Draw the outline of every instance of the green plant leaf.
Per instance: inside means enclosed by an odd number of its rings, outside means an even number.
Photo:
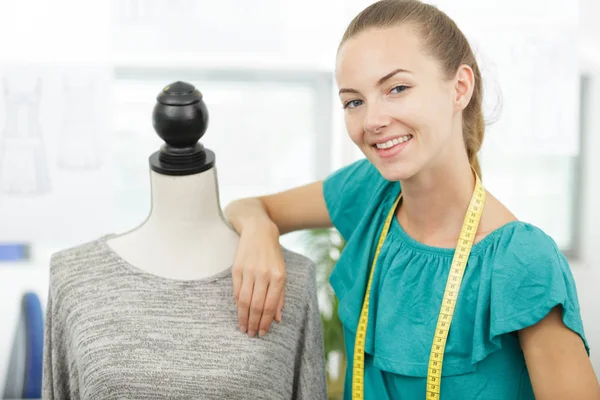
[[[325,356],[327,364],[333,351],[342,355],[342,364],[339,371],[340,375],[337,381],[330,381],[328,372],[328,385],[331,389],[330,394],[331,398],[340,398],[342,392],[346,358],[344,348],[343,328],[338,313],[338,301],[329,282],[329,278],[344,247],[345,243],[340,233],[334,229],[315,229],[305,231],[304,242],[308,250],[307,256],[313,260],[317,268],[317,287],[320,294],[331,308],[331,314],[329,315],[321,310],[321,320],[323,328],[323,333]]]

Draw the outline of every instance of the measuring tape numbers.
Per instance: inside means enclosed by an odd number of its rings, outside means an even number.
[[[426,400],[439,400],[444,353],[445,347],[463,276],[474,241],[485,202],[485,191],[477,174],[475,174],[475,188],[463,223],[444,292],[429,359],[426,386]],[[352,400],[364,400],[364,357],[370,294],[374,270],[381,250],[397,207],[402,195],[400,194],[389,211],[379,238],[372,264],[356,333],[352,373]]]

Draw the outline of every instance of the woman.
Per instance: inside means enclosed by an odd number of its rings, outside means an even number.
[[[410,0],[383,0],[368,7],[353,20],[343,38],[337,54],[336,77],[349,136],[367,157],[335,172],[323,181],[260,198],[238,200],[227,207],[226,215],[241,236],[234,267],[234,294],[238,305],[240,329],[252,336],[266,334],[273,319],[281,321],[285,268],[278,241],[279,235],[296,230],[335,226],[348,241],[330,280],[340,301],[339,312],[344,328],[349,363],[345,383],[345,399],[350,399],[356,333],[371,272],[364,365],[364,391],[366,399],[425,399],[430,353],[453,257],[480,171],[477,156],[484,136],[481,75],[468,42],[452,20],[433,6]],[[536,227],[520,221],[490,193],[484,191],[485,199],[455,306],[443,359],[441,392],[444,399],[534,399],[595,399],[600,399],[600,389],[589,360],[574,281],[567,263],[552,239]],[[394,212],[374,269],[371,265],[388,211]]]

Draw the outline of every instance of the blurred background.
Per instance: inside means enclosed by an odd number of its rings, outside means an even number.
[[[0,0],[0,398],[39,398],[41,342],[48,283],[48,266],[51,253],[111,233],[129,230],[145,219],[150,207],[148,156],[162,144],[152,127],[151,114],[156,96],[166,84],[179,80],[191,82],[202,92],[210,114],[209,130],[201,142],[216,153],[222,207],[235,198],[268,193],[317,180],[362,156],[346,136],[333,73],[337,45],[349,21],[372,0],[53,0]],[[553,237],[570,261],[577,282],[586,333],[590,342],[595,370],[600,373],[600,294],[600,177],[600,160],[592,155],[600,150],[600,3],[596,0],[431,0],[454,19],[469,38],[480,62],[485,86],[485,110],[489,125],[481,156],[484,185],[522,220],[538,225]],[[320,300],[324,324],[332,399],[339,393],[345,359],[335,300],[327,284],[328,275],[344,244],[335,231],[305,231],[282,237],[284,246],[307,255],[319,264]]]

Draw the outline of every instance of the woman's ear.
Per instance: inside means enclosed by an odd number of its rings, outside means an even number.
[[[456,73],[455,82],[455,94],[454,98],[455,104],[455,111],[462,111],[467,107],[471,99],[473,93],[475,82],[474,72],[470,66],[466,65],[461,65]]]

